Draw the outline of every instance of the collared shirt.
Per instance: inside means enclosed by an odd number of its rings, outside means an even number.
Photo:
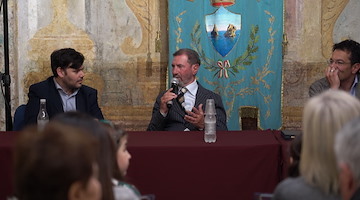
[[[79,90],[80,89],[76,89],[75,92],[69,95],[65,93],[65,92],[60,85],[56,82],[55,78],[53,79],[56,87],[60,95],[62,100],[63,108],[64,112],[71,111],[75,111],[76,109],[76,96]]]
[[[197,85],[196,79],[195,81],[188,85],[186,87],[188,91],[184,94],[184,101],[183,106],[185,109],[186,110],[191,111],[195,104],[196,96],[198,88],[198,83]],[[166,114],[160,112],[163,117],[165,117],[167,116],[167,112]],[[178,90],[180,94],[181,88],[178,89]]]
[[[196,79],[195,81],[188,85],[186,87],[188,91],[184,94],[185,101],[184,102],[184,106],[185,110],[189,111],[193,111],[192,110],[195,104],[196,96],[198,88],[198,83],[197,85]]]
[[[357,95],[356,94],[355,88],[358,83],[358,77],[356,74],[354,82],[352,85],[350,90],[350,94],[353,96]]]

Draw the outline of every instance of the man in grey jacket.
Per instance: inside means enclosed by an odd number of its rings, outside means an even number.
[[[360,68],[360,45],[358,42],[351,40],[345,40],[339,43],[335,44],[334,43],[332,55],[328,62],[328,66],[325,71],[325,77],[316,81],[310,86],[309,93],[310,97],[314,96],[328,89],[339,89],[344,90],[348,92],[352,95],[360,99],[360,86],[357,85],[360,75],[358,72]]]

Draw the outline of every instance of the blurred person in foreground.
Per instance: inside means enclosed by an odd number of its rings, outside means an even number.
[[[358,42],[351,40],[345,40],[341,42],[333,45],[333,50],[332,55],[328,62],[328,66],[325,71],[325,77],[314,82],[310,87],[309,92],[309,96],[311,97],[321,93],[329,89],[338,89],[343,90],[360,99],[360,86],[357,85],[360,79],[359,71],[360,67],[360,45]]]
[[[341,194],[343,200],[360,200],[360,118],[356,118],[349,123],[342,129],[339,132],[336,137],[335,144],[335,151],[338,165],[339,173],[340,188]]]
[[[94,137],[99,144],[98,152],[97,150],[96,154],[96,158],[99,166],[99,180],[101,184],[102,192],[102,200],[114,200],[112,177],[114,176],[114,160],[115,156],[114,149],[115,148],[112,139],[107,130],[98,120],[96,120],[89,115],[78,111],[68,111],[70,112],[61,113],[55,116],[52,121],[69,126],[75,127],[80,129],[84,131],[89,137]]]
[[[51,55],[51,67],[53,75],[43,81],[30,86],[28,96],[29,100],[26,106],[24,120],[26,125],[31,124],[36,124],[40,105],[40,99],[46,99],[46,108],[51,120],[56,114],[76,110],[89,114],[94,118],[100,119],[104,118],[101,110],[98,104],[97,90],[93,88],[83,85],[83,79],[85,75],[84,70],[85,68],[83,64],[85,58],[81,53],[71,48],[65,48],[63,49],[55,50]]]
[[[341,90],[335,90],[331,89],[309,99],[305,106],[303,114],[302,131],[302,144],[300,160],[300,176],[295,178],[289,177],[279,183],[274,192],[273,200],[335,200],[340,199],[339,188],[338,173],[334,150],[334,141],[336,133],[348,122],[354,118],[360,116],[360,101],[346,92]]]
[[[302,132],[295,137],[291,143],[290,148],[290,163],[288,171],[288,176],[291,177],[298,177],[300,174],[299,169],[301,152],[302,142]]]
[[[216,112],[216,130],[227,130],[226,117],[226,113],[220,96],[213,92],[202,87],[196,79],[196,75],[200,67],[201,63],[198,53],[191,49],[180,49],[173,54],[172,67],[172,75],[179,80],[178,86],[175,90],[183,92],[183,96],[184,100],[182,100],[182,94],[175,91],[171,88],[159,94],[155,102],[152,113],[152,117],[147,129],[149,131],[200,131],[204,129],[204,112],[206,105],[206,99],[214,99]],[[172,102],[172,106],[168,108],[168,102]]]
[[[15,176],[15,193],[19,200],[38,200],[42,199],[53,200],[101,200],[101,187],[97,177],[98,171],[98,166],[96,160],[96,153],[98,144],[94,138],[87,135],[82,130],[56,123],[50,122],[41,133],[35,126],[28,127],[21,133],[17,139],[15,147],[14,172]]]
[[[114,161],[115,165],[114,169],[113,184],[114,195],[116,200],[131,200],[150,199],[154,199],[152,195],[141,195],[140,191],[133,185],[126,181],[126,176],[130,163],[131,155],[127,148],[128,136],[127,132],[122,129],[119,125],[114,124],[110,121],[106,120],[100,120],[107,129],[110,135],[114,142],[114,146],[115,146],[114,150],[115,154]]]

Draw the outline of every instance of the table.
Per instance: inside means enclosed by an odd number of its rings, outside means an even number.
[[[127,176],[128,182],[132,183],[139,189],[142,194],[155,194],[156,200],[177,199],[243,199],[248,200],[253,198],[255,192],[272,193],[278,182],[283,179],[286,174],[288,164],[286,154],[287,142],[278,140],[284,140],[280,137],[280,131],[236,131],[218,132],[217,137],[217,142],[210,144],[205,143],[203,137],[203,132],[133,132],[129,134],[128,149],[132,156]]]
[[[12,161],[13,153],[13,147],[17,133],[18,132],[1,132],[0,130],[0,200],[6,200],[6,197],[11,195],[13,192],[13,165]]]
[[[289,142],[282,139],[279,131],[268,130],[264,131],[222,131],[217,133],[217,142],[210,144],[204,143],[203,132],[129,132],[128,149],[132,156],[127,176],[127,181],[134,184],[142,194],[155,194],[156,200],[197,199],[249,199],[253,199],[254,192],[272,193],[277,183],[285,177],[288,163],[287,147]],[[13,193],[12,179],[13,175],[12,165],[13,147],[18,132],[0,132],[0,200],[4,200]]]

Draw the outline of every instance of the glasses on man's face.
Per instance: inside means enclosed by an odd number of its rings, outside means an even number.
[[[345,62],[341,60],[335,60],[329,59],[327,62],[328,65],[330,65],[334,64],[338,66],[346,65],[347,64],[351,64],[351,62]]]

